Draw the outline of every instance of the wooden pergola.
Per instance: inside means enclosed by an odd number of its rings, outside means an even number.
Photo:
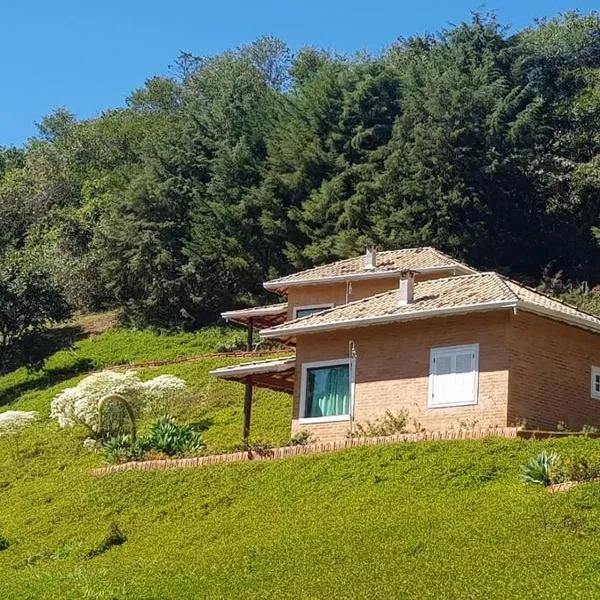
[[[250,432],[251,414],[254,387],[269,389],[292,394],[294,389],[296,361],[295,356],[275,359],[250,362],[221,368],[211,371],[211,375],[222,379],[244,383],[245,387],[243,422],[243,442],[248,442]]]
[[[254,329],[264,329],[284,323],[287,319],[288,303],[278,303],[280,304],[269,305],[237,310],[224,312],[220,315],[228,321],[242,325],[247,328],[247,351],[253,350],[253,343]]]

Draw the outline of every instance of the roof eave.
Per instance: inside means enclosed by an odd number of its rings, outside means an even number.
[[[290,338],[302,334],[320,333],[334,330],[345,329],[398,322],[448,316],[471,313],[515,308],[519,304],[516,299],[466,305],[395,314],[361,318],[289,329],[271,328],[260,331],[260,336],[266,338]]]
[[[267,308],[255,307],[222,312],[221,317],[228,320],[233,320],[240,317],[267,316],[286,313],[288,308],[287,303],[283,303],[279,306],[275,307],[272,306]]]
[[[263,287],[268,290],[276,292],[292,287],[310,285],[326,284],[369,279],[375,279],[391,277],[398,275],[409,270],[415,273],[422,273],[460,271],[468,275],[477,271],[459,263],[449,265],[429,267],[393,269],[386,271],[367,271],[343,275],[287,281],[272,280],[263,283]]]
[[[569,314],[538,305],[530,302],[520,300],[518,303],[518,308],[530,313],[549,318],[553,320],[564,322],[564,323],[591,331],[595,333],[600,333],[600,324],[583,317]]]
[[[269,361],[262,364],[253,363],[249,363],[226,367],[216,368],[209,373],[216,377],[239,376],[259,374],[284,372],[295,367],[295,357],[283,359],[277,359],[274,361]]]

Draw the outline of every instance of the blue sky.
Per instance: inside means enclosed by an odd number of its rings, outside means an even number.
[[[211,54],[249,42],[264,34],[272,34],[285,40],[293,50],[308,44],[347,52],[362,49],[377,51],[399,36],[434,31],[469,18],[471,9],[496,9],[501,21],[517,29],[530,24],[535,16],[552,16],[566,10],[579,9],[586,13],[598,6],[598,0],[494,0],[484,5],[477,0],[410,0],[305,0],[293,2],[282,0],[171,0],[167,2],[131,0],[52,0],[4,0],[0,15],[0,65],[3,84],[0,96],[0,145],[21,144],[36,131],[35,122],[56,107],[65,106],[81,118],[92,117],[107,108],[122,106],[127,95],[152,75],[165,73],[181,49],[200,55]]]

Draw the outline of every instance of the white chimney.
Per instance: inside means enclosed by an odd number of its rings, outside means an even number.
[[[399,285],[399,305],[406,305],[412,303],[414,300],[414,273],[411,271],[405,271],[401,273]]]
[[[365,267],[364,265],[365,270],[372,270],[376,268],[377,264],[376,247],[370,247],[366,249],[365,262]]]

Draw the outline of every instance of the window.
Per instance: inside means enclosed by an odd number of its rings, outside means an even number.
[[[600,399],[600,367],[592,366],[591,371],[591,397],[595,399]]]
[[[430,358],[429,408],[478,404],[478,366],[479,344],[472,345],[432,348]]]
[[[298,319],[304,317],[332,308],[332,304],[321,304],[323,305],[303,306],[298,306],[293,309],[294,319]]]
[[[327,361],[315,363],[304,363],[302,369],[302,382],[300,406],[300,420],[307,422],[321,422],[343,420],[349,420],[351,404],[353,372],[353,361],[348,359]]]

